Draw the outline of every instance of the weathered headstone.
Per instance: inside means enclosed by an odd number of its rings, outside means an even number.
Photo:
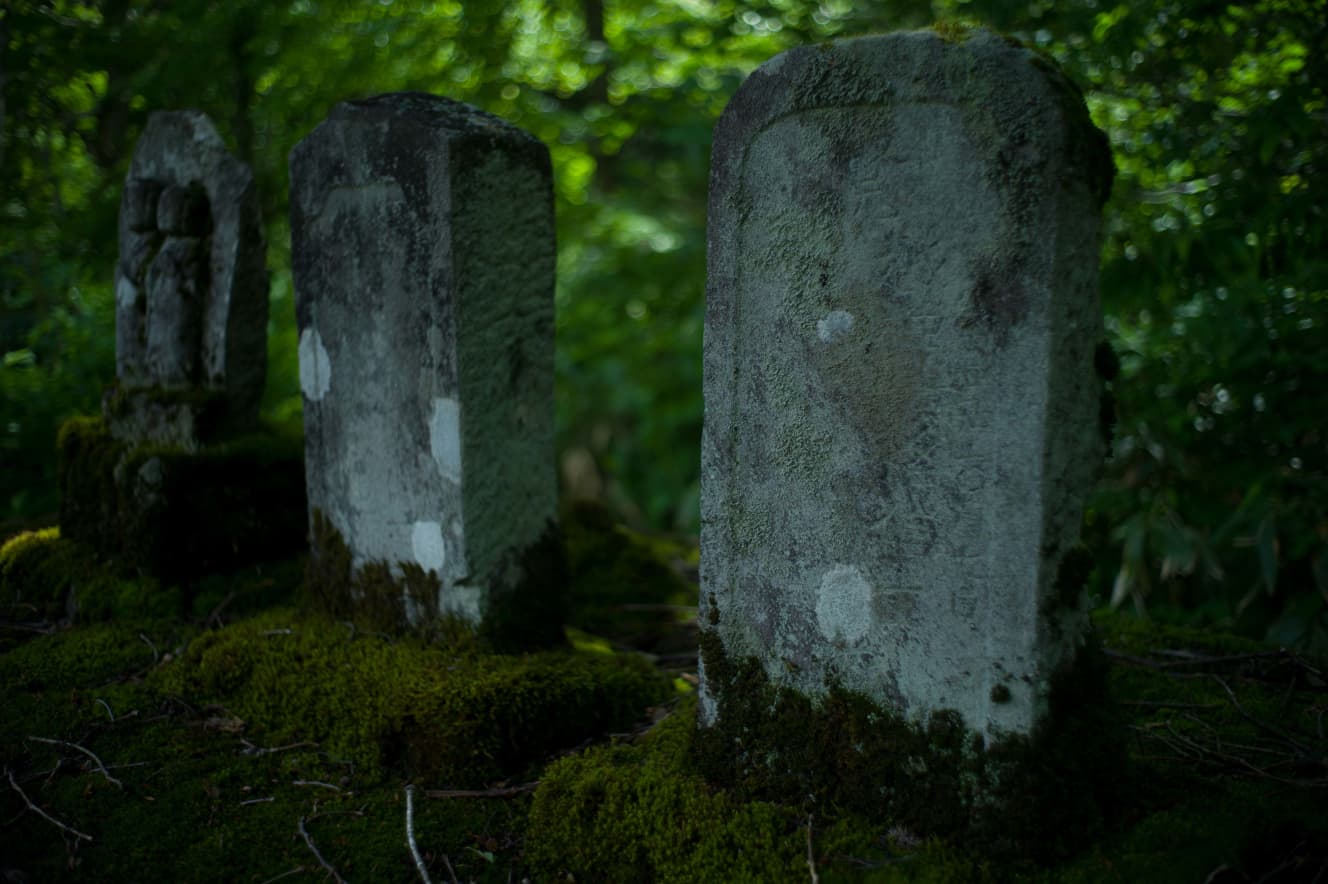
[[[791,50],[762,65],[740,88],[715,129],[709,214],[709,271],[704,355],[705,423],[702,456],[702,724],[741,743],[746,760],[770,750],[727,725],[753,720],[770,698],[735,680],[739,661],[756,660],[769,683],[815,699],[834,687],[864,695],[886,714],[921,723],[940,710],[954,710],[973,733],[992,739],[1032,733],[1046,718],[1052,676],[1070,666],[1085,635],[1082,550],[1076,551],[1083,503],[1104,454],[1093,353],[1103,335],[1097,289],[1100,214],[1113,169],[1105,137],[1091,124],[1079,92],[1043,57],[989,32],[897,33]]]
[[[253,423],[265,381],[268,285],[260,210],[253,173],[229,153],[211,121],[199,111],[154,112],[136,146],[122,197],[119,226],[120,257],[116,270],[116,338],[118,386],[105,404],[111,430],[117,438],[192,446]]]
[[[306,439],[306,457],[316,590],[333,606],[388,609],[389,619],[424,626],[433,615],[453,616],[483,630],[509,633],[517,641],[552,641],[561,635],[560,547],[553,525],[556,504],[552,390],[555,246],[549,153],[541,142],[504,121],[446,98],[408,92],[342,103],[291,152],[292,242]],[[334,565],[342,549],[350,553],[349,570]]]
[[[102,399],[102,419],[72,418],[59,431],[61,536],[88,544],[129,571],[152,574],[168,584],[292,554],[303,544],[304,492],[299,440],[258,427],[256,418],[265,380],[268,288],[260,207],[254,176],[247,166],[229,154],[213,123],[199,111],[153,112],[136,146],[122,196],[119,220],[119,259],[115,270],[117,378]]]

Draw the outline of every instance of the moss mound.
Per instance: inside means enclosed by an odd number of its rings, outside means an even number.
[[[927,870],[921,881],[981,881],[983,864],[957,854],[937,842],[919,845],[900,835],[912,848],[907,854],[893,846],[891,831],[877,820],[845,815],[824,823],[792,806],[746,800],[709,784],[694,765],[695,703],[691,698],[638,743],[601,747],[547,766],[531,807],[526,857],[537,880],[694,882],[701,881],[754,882],[807,879],[811,861],[824,881],[882,868],[909,858]]]
[[[381,635],[358,633],[351,624],[298,615],[294,610],[278,609],[227,629],[199,636],[177,662],[156,672],[151,683],[163,691],[221,707],[248,724],[255,736],[273,742],[311,739],[373,779],[391,773],[457,786],[478,786],[506,775],[521,774],[551,753],[608,730],[629,728],[647,706],[665,699],[671,691],[666,681],[637,658],[561,652],[511,656],[487,654],[453,645],[444,647],[409,639],[393,641]]]

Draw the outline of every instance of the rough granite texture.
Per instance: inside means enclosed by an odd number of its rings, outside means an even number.
[[[252,170],[231,155],[210,119],[198,111],[153,112],[136,146],[123,191],[119,221],[120,253],[115,275],[118,390],[106,414],[116,438],[191,446],[203,442],[208,430],[241,430],[254,422],[265,382],[268,281],[259,202]]]
[[[546,147],[530,134],[466,105],[431,95],[402,93],[343,103],[291,152],[291,221],[310,510],[322,513],[346,540],[357,567],[376,561],[416,564],[440,578],[439,612],[480,624],[498,594],[526,582],[521,559],[549,531],[555,512],[553,379],[555,242],[550,161]]]
[[[816,696],[834,682],[918,721],[937,709],[954,709],[980,734],[1030,733],[1044,712],[1050,675],[1073,658],[1087,622],[1078,585],[1059,593],[1056,574],[1078,540],[1082,505],[1103,456],[1093,355],[1103,333],[1097,293],[1100,211],[1113,177],[1109,149],[1072,84],[1042,56],[980,29],[955,43],[928,32],[892,34],[793,49],[763,64],[740,88],[716,127],[712,159],[704,362],[705,419],[702,454],[701,618],[731,658],[756,657],[774,682]],[[746,697],[721,695],[705,678],[703,660],[700,720],[711,725]]]

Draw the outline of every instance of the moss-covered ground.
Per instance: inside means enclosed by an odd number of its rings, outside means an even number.
[[[1233,638],[1169,628],[1113,613],[1096,618],[1130,764],[1122,771],[1124,808],[1089,846],[1051,866],[988,855],[867,812],[753,800],[705,781],[694,748],[695,589],[684,578],[690,559],[686,547],[640,537],[582,506],[563,513],[573,590],[569,649],[501,656],[464,643],[388,637],[356,623],[311,614],[301,595],[302,561],[275,562],[176,588],[109,574],[91,551],[52,532],[22,535],[0,549],[0,872],[8,880],[166,881],[421,880],[406,839],[406,786],[413,789],[413,831],[422,861],[433,881],[836,881],[1227,882],[1328,880],[1328,748],[1323,721],[1328,705],[1324,669],[1314,661]],[[1058,817],[1049,817],[1046,838],[1057,839]]]

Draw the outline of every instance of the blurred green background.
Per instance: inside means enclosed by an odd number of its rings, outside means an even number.
[[[743,77],[772,54],[809,41],[953,21],[984,22],[1055,56],[1083,88],[1095,122],[1109,133],[1119,171],[1108,213],[1102,277],[1109,338],[1121,357],[1116,448],[1086,519],[1100,597],[1170,619],[1231,628],[1305,649],[1328,650],[1328,493],[1324,418],[1328,414],[1326,197],[1328,193],[1328,16],[1324,2],[958,2],[607,0],[440,2],[313,0],[11,1],[0,12],[0,517],[9,528],[52,521],[55,506],[53,432],[67,414],[93,411],[114,371],[112,280],[119,192],[135,140],[151,109],[193,107],[209,112],[236,153],[256,169],[264,206],[272,274],[268,416],[288,420],[300,411],[286,213],[288,150],[341,99],[415,88],[467,101],[531,130],[553,151],[559,231],[557,398],[563,493],[599,497],[637,526],[687,534],[697,527],[706,189],[711,127]]]

